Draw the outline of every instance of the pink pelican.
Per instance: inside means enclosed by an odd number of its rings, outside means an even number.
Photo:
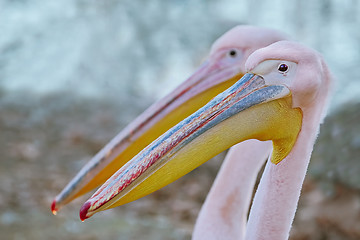
[[[113,139],[97,154],[87,163],[54,200],[51,206],[54,215],[64,205],[102,184],[113,174],[140,151],[158,137],[177,123],[194,112],[205,104],[212,98],[229,87],[242,77],[245,72],[244,64],[249,55],[257,49],[264,47],[272,43],[287,38],[283,34],[277,31],[258,27],[246,26],[237,26],[226,33],[215,42],[212,47],[208,58],[193,75],[171,93],[151,106],[142,114],[130,124]],[[265,143],[252,141],[252,143],[244,143],[245,152],[251,145],[256,145],[265,153],[261,160],[265,160],[270,150]],[[244,188],[243,199],[248,198],[249,203],[254,180],[246,180],[250,182],[248,187]],[[262,162],[253,161],[254,168],[247,164],[248,170],[245,174],[250,174],[250,168],[256,174]],[[245,206],[243,216],[247,215],[247,209]]]
[[[245,64],[246,74],[232,86],[214,98],[203,107],[170,129],[146,147],[122,167],[98,189],[90,199],[85,202],[80,211],[80,217],[83,221],[98,212],[124,204],[144,196],[174,181],[219,153],[240,142],[250,139],[256,139],[262,141],[272,141],[272,153],[268,160],[253,202],[245,232],[245,239],[287,239],[296,210],[297,204],[315,140],[318,134],[320,125],[325,115],[332,80],[327,66],[319,53],[296,42],[280,41],[251,53]],[[241,185],[238,178],[234,178],[221,188],[227,188],[231,185]],[[194,239],[209,239],[202,236],[205,230],[196,229]],[[231,211],[237,211],[237,205],[230,205]],[[226,234],[220,239],[227,239]]]

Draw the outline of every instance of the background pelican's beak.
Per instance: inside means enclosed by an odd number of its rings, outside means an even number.
[[[145,147],[162,134],[176,124],[194,112],[205,104],[212,98],[236,82],[242,75],[236,65],[224,66],[217,64],[216,58],[210,57],[193,75],[171,93],[150,107],[134,121],[123,130],[88,162],[54,200],[51,207],[54,214],[62,206],[102,184],[121,167]]]
[[[276,164],[286,157],[293,147],[301,127],[302,113],[300,109],[292,107],[291,91],[286,87],[281,85],[267,86],[261,76],[248,73],[231,87],[214,98],[210,102],[193,114],[172,128],[144,149],[110,178],[83,206],[80,212],[80,218],[84,220],[97,212],[133,201],[150,193],[174,181],[192,170],[219,153],[236,144],[247,139],[272,140],[274,148],[271,161]]]

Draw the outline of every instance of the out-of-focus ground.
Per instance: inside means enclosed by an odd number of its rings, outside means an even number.
[[[317,49],[323,55],[334,75],[335,83],[329,114],[323,125],[315,148],[291,233],[291,240],[360,240],[360,75],[360,1],[312,0],[287,1],[279,0],[169,1],[155,0],[91,1],[75,0],[50,1],[36,0],[0,0],[0,239],[40,239],[189,239],[197,215],[222,161],[224,153],[165,188],[147,197],[121,207],[100,213],[82,223],[78,217],[79,208],[89,195],[82,197],[65,207],[54,217],[49,210],[54,197],[86,162],[125,126],[148,106],[184,80],[205,57],[213,41],[231,27],[238,24],[248,24],[274,28],[285,32],[297,40]]]
[[[178,181],[147,197],[121,207],[101,213],[83,223],[78,219],[78,209],[87,197],[82,197],[60,211],[56,217],[50,213],[50,204],[53,198],[65,185],[82,165],[93,155],[130,119],[134,117],[147,106],[133,99],[121,99],[122,104],[115,106],[107,102],[88,100],[80,100],[61,94],[40,98],[19,93],[9,95],[1,93],[0,118],[0,147],[1,157],[0,180],[0,225],[1,239],[189,239],[196,217],[225,154],[220,155]],[[356,142],[351,145],[352,141],[339,143],[336,136],[345,136],[349,139],[354,135],[356,141],[359,132],[357,121],[360,117],[359,110],[360,104],[351,106],[347,111],[337,112],[326,120],[319,138],[310,172],[306,179],[291,235],[291,239],[329,239],[333,240],[342,239],[351,240],[360,239],[360,185],[357,180],[359,171],[358,159],[359,147]],[[317,159],[319,153],[328,156],[326,160]],[[323,153],[324,144],[334,146]],[[129,110],[122,110],[128,103],[134,106]],[[330,173],[322,173],[318,170],[319,166]],[[335,173],[338,167],[342,168],[341,173]],[[333,134],[333,138],[324,138],[329,134]],[[346,153],[351,155],[345,158]]]

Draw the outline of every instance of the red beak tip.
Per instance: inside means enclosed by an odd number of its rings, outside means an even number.
[[[58,210],[56,206],[56,200],[54,200],[51,205],[51,210],[54,215],[56,215]]]
[[[89,202],[85,202],[83,206],[81,207],[79,215],[80,215],[80,220],[83,221],[88,218],[87,214],[90,207],[91,207],[91,203]]]

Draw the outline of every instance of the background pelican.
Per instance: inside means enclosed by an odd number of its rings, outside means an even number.
[[[273,144],[272,154],[267,163],[252,206],[246,231],[246,239],[287,239],[308,165],[315,140],[319,131],[319,127],[325,115],[331,81],[329,70],[321,56],[315,51],[295,42],[281,41],[251,53],[245,65],[248,73],[231,87],[216,97],[202,108],[172,128],[144,149],[110,178],[83,206],[80,211],[82,221],[100,211],[121,205],[155,191],[185,174],[225,149],[239,142],[249,139],[272,140]]]
[[[277,31],[264,28],[248,26],[237,26],[226,33],[215,42],[212,47],[208,58],[198,70],[182,84],[173,91],[150,107],[123,130],[86,164],[54,200],[51,206],[54,215],[61,206],[69,202],[87,192],[100,185],[143,148],[171,127],[201,107],[213,97],[233,84],[239,78],[244,74],[244,63],[248,56],[255,50],[268,45],[274,42],[285,39],[285,35]]]

